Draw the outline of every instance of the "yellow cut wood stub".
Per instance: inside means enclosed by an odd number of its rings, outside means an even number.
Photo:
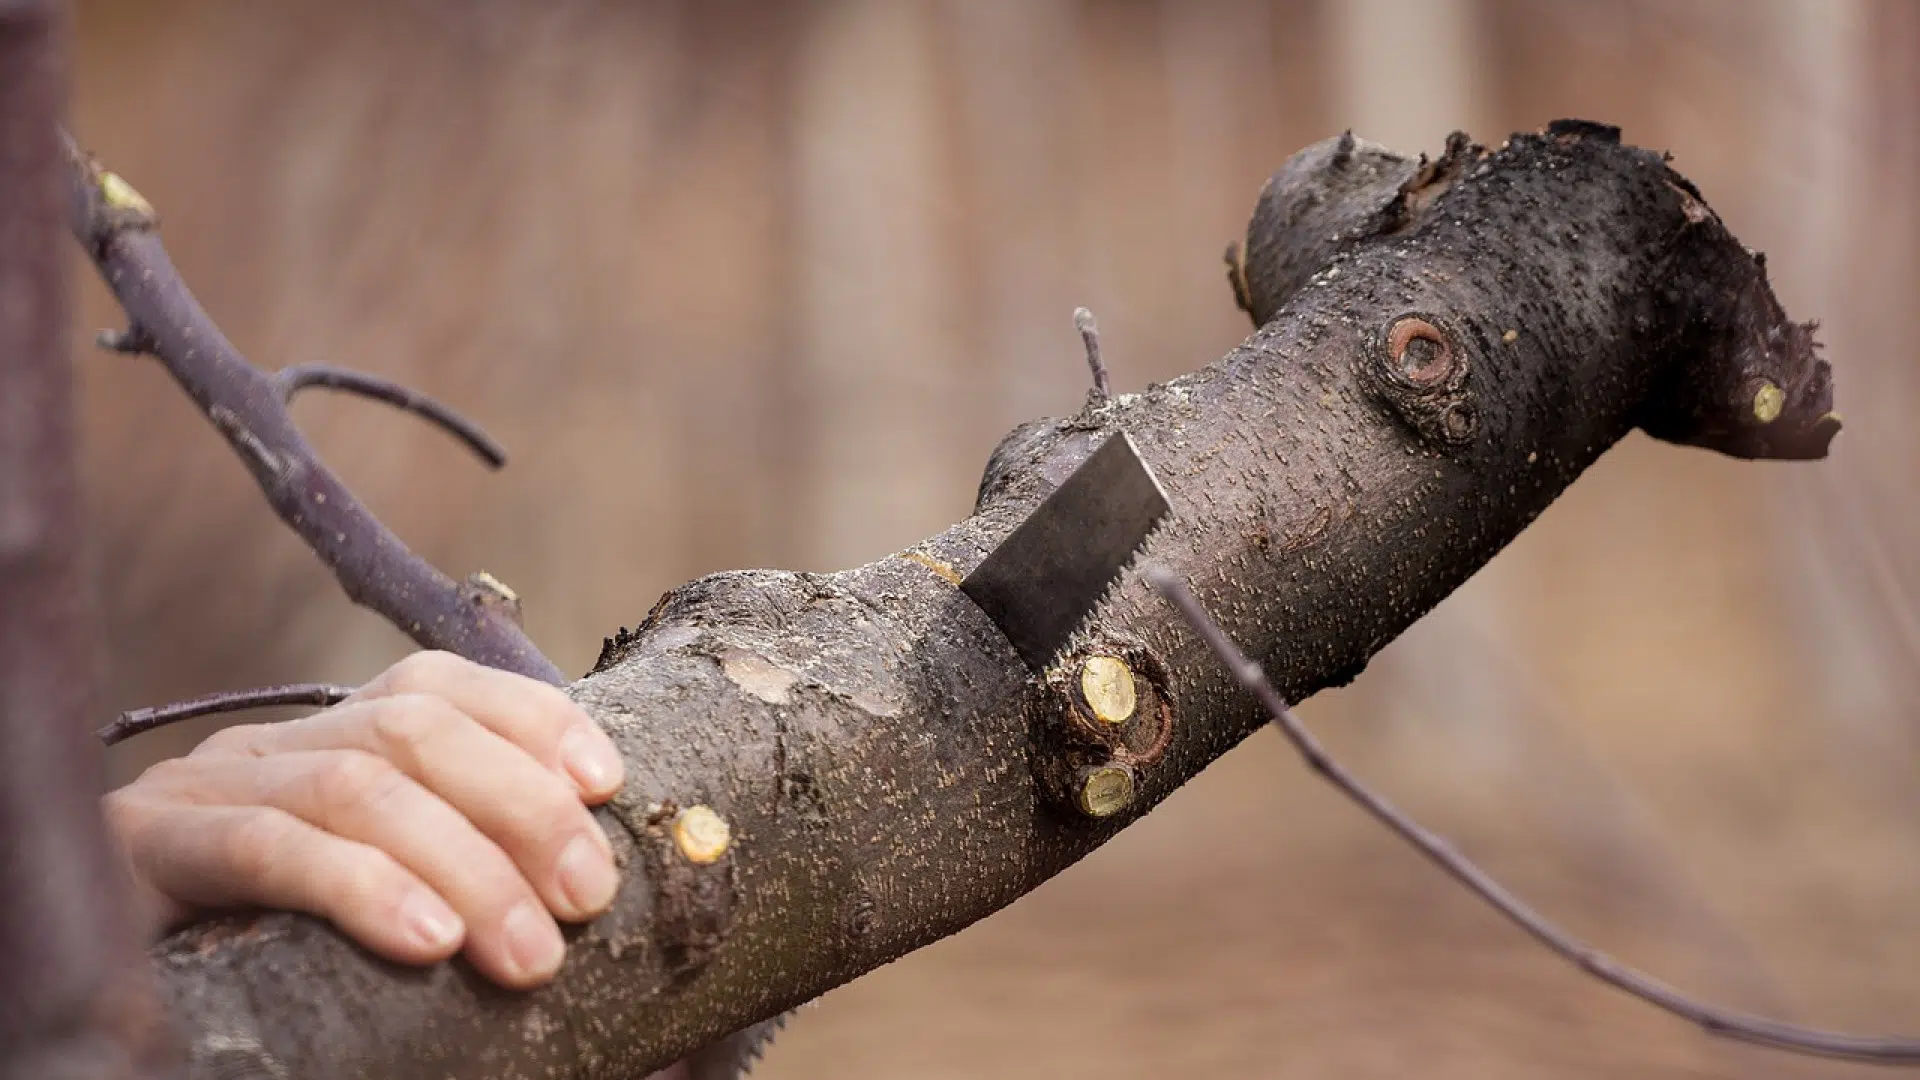
[[[484,569],[469,575],[468,581],[477,588],[485,590],[501,600],[517,607],[520,602],[517,592]]]
[[[100,192],[107,205],[116,210],[125,211],[149,218],[154,214],[151,204],[130,184],[117,174],[104,171],[99,174]]]
[[[730,825],[717,812],[704,805],[695,805],[679,812],[672,821],[671,832],[677,848],[690,861],[699,865],[713,864],[724,855],[730,845]]]
[[[1081,687],[1083,695],[1096,719],[1107,725],[1122,725],[1132,717],[1137,707],[1137,693],[1132,673],[1125,662],[1115,657],[1098,655],[1087,658],[1082,668]]]
[[[1134,792],[1134,783],[1131,771],[1121,766],[1109,765],[1094,769],[1087,773],[1082,782],[1078,800],[1080,809],[1090,817],[1101,818],[1113,815],[1123,809],[1131,802]]]
[[[1762,424],[1770,424],[1781,415],[1785,402],[1785,395],[1783,389],[1771,382],[1763,381],[1754,398],[1753,411],[1755,418]]]

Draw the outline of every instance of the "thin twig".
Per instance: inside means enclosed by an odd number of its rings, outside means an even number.
[[[506,464],[505,450],[478,425],[432,397],[379,376],[325,364],[310,363],[290,366],[275,373],[273,379],[282,391],[283,401],[289,403],[303,389],[316,386],[364,396],[412,413],[439,427],[462,442],[491,468],[497,470]]]
[[[448,650],[484,664],[559,684],[563,676],[505,611],[482,602],[409,549],[324,464],[290,418],[286,402],[302,375],[281,378],[256,368],[222,333],[185,285],[157,235],[157,218],[151,206],[124,180],[103,169],[69,139],[69,225],[126,311],[131,327],[109,343],[112,348],[138,348],[155,356],[247,463],[273,509],[330,568],[350,599],[379,613],[423,647]],[[364,381],[345,388],[364,393],[376,392]],[[402,405],[426,412],[410,399]]]
[[[1145,566],[1141,574],[1173,605],[1237,680],[1259,702],[1309,766],[1443,870],[1554,953],[1590,975],[1656,1007],[1697,1024],[1711,1034],[1788,1051],[1886,1065],[1920,1064],[1920,1039],[1889,1036],[1861,1036],[1798,1026],[1701,1002],[1636,969],[1623,965],[1552,923],[1460,853],[1446,839],[1423,827],[1345,770],[1296,717],[1258,665],[1245,657],[1212,620],[1184,584],[1162,567]]]
[[[95,732],[103,744],[111,746],[127,739],[173,723],[208,715],[278,706],[311,705],[325,708],[342,702],[354,692],[354,687],[322,683],[300,683],[237,691],[225,691],[166,705],[145,707],[124,712],[113,722]]]
[[[1094,382],[1092,394],[1096,404],[1105,403],[1111,396],[1109,375],[1101,354],[1098,328],[1094,317],[1090,310],[1079,306],[1074,313],[1074,322],[1085,346],[1086,358]]]

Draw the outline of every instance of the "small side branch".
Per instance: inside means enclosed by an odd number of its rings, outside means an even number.
[[[99,739],[108,746],[173,723],[208,715],[280,706],[309,705],[325,708],[342,702],[354,692],[354,687],[322,683],[300,683],[237,691],[225,691],[167,705],[146,707],[122,713],[116,720],[96,732]]]
[[[485,664],[560,684],[561,673],[526,636],[508,611],[467,590],[406,547],[324,464],[290,418],[287,400],[305,386],[325,386],[375,397],[422,416],[454,433],[494,466],[503,460],[500,449],[469,423],[438,404],[384,380],[326,367],[298,367],[272,376],[250,363],[219,329],[186,286],[159,239],[155,210],[126,181],[102,168],[67,138],[70,229],[87,251],[129,318],[129,329],[102,342],[106,347],[155,355],[246,463],[275,512],[331,569],[350,599],[379,613],[423,647],[448,650]]]
[[[282,369],[272,376],[282,392],[282,400],[290,404],[294,396],[307,387],[322,387],[371,398],[411,413],[442,429],[463,443],[490,468],[497,470],[506,464],[505,450],[481,428],[446,405],[429,396],[384,378],[326,364],[299,364]]]
[[[1142,574],[1179,613],[1244,688],[1251,693],[1306,762],[1315,771],[1457,881],[1551,951],[1588,974],[1651,1005],[1696,1024],[1711,1034],[1787,1051],[1887,1065],[1920,1064],[1920,1039],[1889,1036],[1861,1036],[1798,1026],[1727,1009],[1695,999],[1641,971],[1618,962],[1555,925],[1457,851],[1449,841],[1422,826],[1344,769],[1302,724],[1259,667],[1238,650],[1181,581],[1161,567],[1145,567]]]
[[[1093,382],[1092,398],[1097,405],[1110,400],[1111,394],[1109,373],[1102,358],[1097,324],[1091,311],[1083,306],[1074,311],[1074,323],[1082,339]]]

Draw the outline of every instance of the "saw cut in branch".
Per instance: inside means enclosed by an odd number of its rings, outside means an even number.
[[[1252,695],[1310,768],[1462,885],[1555,954],[1591,976],[1716,1035],[1793,1052],[1880,1064],[1920,1065],[1920,1039],[1889,1036],[1861,1036],[1804,1027],[1726,1009],[1696,999],[1593,948],[1550,921],[1460,853],[1453,843],[1425,828],[1346,770],[1299,720],[1257,664],[1247,659],[1219,628],[1191,592],[1177,578],[1157,567],[1146,567],[1142,575],[1170,602],[1242,687]]]
[[[173,937],[158,953],[167,1003],[215,1042],[253,1047],[253,1068],[316,1080],[637,1076],[727,1032],[778,1013],[994,913],[1092,851],[1266,722],[1203,642],[1138,578],[1124,578],[1067,651],[1038,673],[958,586],[1098,445],[1124,432],[1165,489],[1171,508],[1147,554],[1185,580],[1291,701],[1351,680],[1377,652],[1498,552],[1609,447],[1635,429],[1740,456],[1820,457],[1833,433],[1830,377],[1809,336],[1779,309],[1759,264],[1661,155],[1627,147],[1604,125],[1562,121],[1489,150],[1456,136],[1439,159],[1423,164],[1336,138],[1297,154],[1263,193],[1235,279],[1260,329],[1220,361],[1141,394],[1094,395],[1076,416],[1022,424],[991,453],[972,516],[909,550],[836,574],[743,571],[704,578],[668,593],[635,631],[610,639],[593,673],[569,689],[622,747],[629,781],[604,816],[624,868],[622,890],[605,916],[579,930],[557,980],[525,995],[498,991],[460,964],[405,971],[371,958],[315,919],[279,914],[205,924]]]
[[[493,467],[505,456],[478,428],[436,401],[376,377],[319,366],[296,366],[272,375],[253,366],[228,340],[186,287],[157,235],[158,219],[150,204],[125,180],[103,169],[68,138],[69,224],[131,321],[128,329],[102,342],[111,349],[155,355],[240,456],[276,513],[328,565],[351,601],[376,611],[423,647],[448,650],[485,664],[559,684],[562,674],[522,632],[512,612],[497,602],[497,590],[452,580],[417,555],[378,520],[324,464],[290,418],[286,404],[302,387],[326,386],[375,397],[425,417],[460,438]]]

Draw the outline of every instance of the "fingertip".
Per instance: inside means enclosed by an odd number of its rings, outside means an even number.
[[[416,888],[409,891],[399,907],[401,929],[413,951],[424,962],[437,961],[451,956],[458,950],[465,936],[465,926],[459,916],[433,892],[424,888]]]
[[[495,980],[508,987],[525,989],[543,985],[553,978],[564,960],[565,943],[557,924],[545,907],[532,900],[526,900],[511,908],[500,927],[501,939],[490,958],[476,957],[476,961],[493,967]]]
[[[610,739],[590,722],[574,725],[562,736],[559,747],[560,761],[581,794],[592,801],[603,801],[617,791],[624,779],[624,761]]]
[[[584,921],[600,915],[612,904],[620,883],[618,871],[604,833],[597,826],[566,844],[557,862],[558,891],[565,904],[554,912],[571,921]]]

